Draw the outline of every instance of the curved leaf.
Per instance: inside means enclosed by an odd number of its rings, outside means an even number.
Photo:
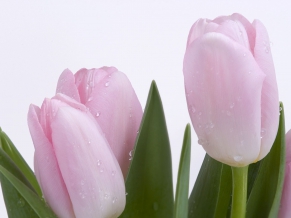
[[[125,218],[130,218],[134,217],[145,218],[152,217],[150,218],[173,217],[173,211],[174,201],[173,192],[172,171],[170,146],[162,104],[157,87],[153,80],[149,93],[147,103],[141,124],[133,154],[133,157],[128,175],[126,181],[126,192],[127,190],[126,206],[124,211],[120,217]]]
[[[190,165],[191,143],[191,129],[189,124],[187,124],[184,135],[183,145],[181,153],[179,168],[177,183],[175,199],[174,216],[176,218],[187,218],[188,216],[188,204],[189,182]]]

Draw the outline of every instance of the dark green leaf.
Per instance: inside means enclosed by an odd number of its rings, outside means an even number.
[[[12,142],[6,134],[0,129],[0,134],[1,140],[0,147],[2,147],[2,148],[14,162],[22,172],[34,188],[40,197],[41,195],[42,197],[42,193],[39,185],[33,172],[30,168],[29,166],[16,148]]]
[[[264,217],[268,217],[272,218],[277,216],[279,210],[280,202],[284,179],[285,161],[285,132],[284,115],[283,106],[281,102],[280,106],[282,109],[280,117],[280,121],[277,136],[269,154],[261,161],[260,166],[256,180],[251,191],[250,196],[247,203],[247,217],[250,218]]]
[[[188,204],[189,182],[190,165],[191,143],[191,129],[189,123],[186,127],[184,135],[183,145],[180,160],[179,170],[178,175],[176,191],[175,203],[174,212],[174,217],[177,218],[187,218],[188,216]]]
[[[7,211],[9,217],[20,217],[18,218],[25,217],[38,217],[32,209],[26,202],[26,200],[21,197],[21,195],[7,179],[0,173],[1,184],[2,188],[3,195]],[[32,191],[36,193],[36,192],[32,186],[27,179],[16,165],[6,153],[0,147],[0,166],[4,167],[7,170],[16,177]],[[17,206],[20,205],[20,207]],[[24,206],[21,205],[26,205]]]
[[[169,218],[173,217],[173,213],[174,201],[173,192],[172,171],[170,146],[162,104],[157,87],[153,80],[149,93],[147,103],[137,138],[132,161],[126,183],[126,192],[127,190],[126,206],[123,214],[119,217],[126,218]]]
[[[231,170],[230,166],[221,163],[215,160],[206,154],[202,165],[189,199],[189,213],[188,217],[193,218],[210,218],[216,217],[218,218],[226,216],[232,190],[232,185]]]
[[[22,198],[19,198],[18,203],[20,204],[18,208],[24,207],[26,202],[22,201],[25,199],[27,202],[31,207],[37,213],[39,217],[44,218],[56,218],[56,216],[52,211],[38,195],[30,189],[12,174],[7,170],[4,167],[0,166],[0,171],[6,178],[17,190],[20,194],[21,194]],[[16,216],[19,217],[24,217],[23,215],[19,215],[21,216]],[[31,216],[27,216],[25,217],[30,217]]]

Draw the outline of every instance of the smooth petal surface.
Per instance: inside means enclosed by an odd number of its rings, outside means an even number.
[[[277,133],[279,122],[279,97],[274,66],[271,52],[270,47],[270,43],[267,31],[261,22],[256,19],[253,24],[255,28],[256,32],[256,41],[254,49],[254,56],[257,63],[261,69],[266,75],[263,85],[262,89],[261,106],[261,117],[262,115],[261,128],[262,137],[261,144],[261,150],[258,159],[259,160],[266,156],[269,152],[275,139]]]
[[[35,172],[37,178],[43,192],[44,197],[46,201],[53,210],[59,217],[70,218],[75,217],[71,202],[64,182],[62,178],[54,152],[52,145],[44,133],[40,124],[40,109],[32,104],[29,109],[28,118],[28,122],[29,128],[35,148],[34,160]]]
[[[113,67],[104,67],[104,68],[88,70],[84,69],[81,70],[76,73],[76,85],[79,91],[82,103],[87,106],[97,121],[105,135],[114,154],[118,161],[123,173],[125,179],[130,162],[130,152],[133,148],[141,120],[143,112],[139,101],[128,78],[121,72],[117,71],[117,69]]]
[[[97,123],[90,113],[68,106],[61,106],[57,111],[51,124],[52,130],[52,140],[60,170],[64,180],[77,218],[86,217],[118,217],[124,209],[125,203],[125,190],[123,176],[118,164],[107,143],[103,136]],[[58,99],[53,99],[50,104],[57,104]]]
[[[232,166],[244,166],[255,161],[260,153],[261,111],[261,94],[262,86],[265,76],[253,58],[251,51],[221,33],[207,33],[202,37],[198,38],[187,48],[184,60],[184,74],[186,95],[189,113],[195,130],[199,138],[199,144],[201,144],[209,155],[215,159]]]
[[[291,210],[290,206],[291,202],[291,130],[289,130],[287,134],[285,139],[286,141],[286,159],[285,174],[284,185],[282,193],[280,209],[279,214],[279,218],[287,218],[291,217]]]
[[[80,102],[80,97],[77,88],[75,84],[75,78],[72,72],[68,69],[67,69],[63,71],[59,78],[56,90],[56,93],[61,93],[66,95],[70,97],[79,102]]]

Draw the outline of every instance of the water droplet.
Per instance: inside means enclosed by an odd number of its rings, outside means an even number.
[[[127,191],[125,194],[126,195],[128,195]]]
[[[85,199],[85,194],[82,192],[79,193],[79,194],[82,199]]]
[[[103,205],[101,203],[100,208],[101,212],[103,209]]]
[[[91,144],[91,141],[89,139],[88,144]]]
[[[266,129],[262,128],[261,131],[261,138],[263,138],[266,132]]]
[[[239,31],[239,35],[242,36],[242,31]]]
[[[130,119],[132,116],[131,112],[129,115]]]
[[[159,207],[157,202],[154,202],[153,205],[153,209],[154,211],[158,211]]]
[[[206,145],[208,144],[208,141],[205,139],[201,138],[198,140],[198,144],[203,145],[201,146]]]
[[[129,153],[130,158],[128,159],[131,160],[132,160],[133,156],[132,152],[134,151],[132,149]]]
[[[212,130],[213,129],[215,125],[211,122],[210,121],[209,126]]]
[[[279,108],[280,113],[283,109],[282,107],[279,107]]]
[[[248,74],[251,74],[251,71],[248,71]]]
[[[105,87],[108,87],[109,86],[109,82],[108,81],[105,83]]]
[[[198,127],[199,128],[203,127],[202,126],[199,122]]]
[[[269,53],[269,49],[268,46],[265,46],[265,52],[268,53]]]
[[[232,101],[229,106],[231,110],[232,109],[233,109],[235,105],[234,101],[233,103]]]
[[[112,171],[111,174],[113,176],[115,176],[115,171]]]
[[[97,112],[96,115],[96,117],[99,117],[101,113],[99,112]]]
[[[87,101],[89,102],[93,100],[93,99],[92,95],[91,97],[89,97]]]
[[[102,167],[100,170],[100,173],[103,173],[104,171]]]
[[[239,162],[243,159],[242,156],[235,156],[233,157],[236,162]]]
[[[246,53],[244,53],[243,55],[245,58],[246,54]]]
[[[194,113],[196,112],[196,110],[194,106],[192,104],[191,108],[191,112]]]
[[[94,87],[94,82],[92,80],[89,84],[90,87]]]
[[[102,163],[100,160],[97,160],[97,164],[99,167]]]
[[[106,192],[104,195],[104,199],[108,199],[109,196]]]
[[[17,201],[17,205],[20,207],[23,207],[25,204],[25,200],[23,198],[19,198],[18,203]]]
[[[242,100],[240,96],[235,99],[239,102]]]
[[[137,135],[139,132],[140,131],[137,131]]]
[[[113,205],[117,200],[117,198],[115,196],[112,201]]]
[[[226,111],[227,116],[231,116],[231,112],[230,111]]]

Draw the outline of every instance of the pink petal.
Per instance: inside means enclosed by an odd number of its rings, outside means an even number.
[[[209,32],[213,32],[217,29],[219,25],[215,23],[210,20],[206,19],[200,19],[194,23],[191,28],[188,37],[187,46],[188,46],[196,39],[204,34]]]
[[[28,122],[29,128],[35,148],[34,160],[35,170],[36,176],[39,183],[43,192],[45,200],[59,217],[70,218],[75,217],[68,193],[60,172],[56,158],[51,144],[44,133],[41,126],[39,122],[40,114],[40,109],[32,104],[29,109],[28,118]]]
[[[261,149],[258,159],[259,160],[266,156],[270,150],[272,146],[276,136],[278,128],[279,122],[279,99],[275,71],[271,53],[269,45],[269,40],[267,32],[265,28],[261,22],[256,19],[253,24],[256,30],[256,43],[254,49],[254,56],[257,63],[261,69],[266,75],[263,85],[262,90],[262,96],[261,109],[262,119],[261,128],[262,132]]]
[[[117,71],[106,76],[99,80],[95,80],[95,84],[91,91],[92,100],[85,103],[95,117],[106,137],[113,152],[119,163],[125,179],[127,174],[130,162],[129,152],[133,149],[143,112],[140,103],[128,78],[121,72]],[[101,76],[97,75],[101,72],[99,70],[95,72],[95,77],[100,78]]]
[[[57,86],[56,93],[61,93],[66,95],[74,99],[79,102],[80,102],[80,99],[79,94],[77,88],[75,84],[75,78],[72,72],[68,69],[65,69],[61,75],[60,75]]]
[[[253,54],[253,50],[255,45],[255,39],[256,33],[254,28],[250,22],[243,16],[237,13],[235,13],[230,16],[222,16],[215,19],[212,21],[218,24],[221,24],[226,21],[229,20],[235,21],[237,23],[244,26],[243,27],[243,28],[246,32],[248,36],[249,45],[250,49],[252,52]]]
[[[290,129],[286,135],[286,159],[285,174],[284,185],[282,193],[280,209],[279,214],[279,218],[287,218],[291,217],[290,202],[291,204],[291,131]]]
[[[88,218],[92,217],[116,217],[121,214],[125,206],[125,188],[122,173],[117,162],[92,115],[88,113],[75,109],[69,106],[62,106],[58,110],[52,123],[52,139],[56,155],[61,172],[71,199],[76,217],[84,217]],[[52,100],[53,105],[58,100]]]
[[[208,33],[193,42],[187,49],[184,60],[184,70],[185,86],[188,106],[189,111],[194,128],[199,138],[199,143],[202,144],[208,154],[215,159],[232,166],[244,166],[255,161],[259,153],[260,149],[261,111],[261,91],[264,78],[264,74],[255,61],[250,51],[223,34],[217,33]]]

